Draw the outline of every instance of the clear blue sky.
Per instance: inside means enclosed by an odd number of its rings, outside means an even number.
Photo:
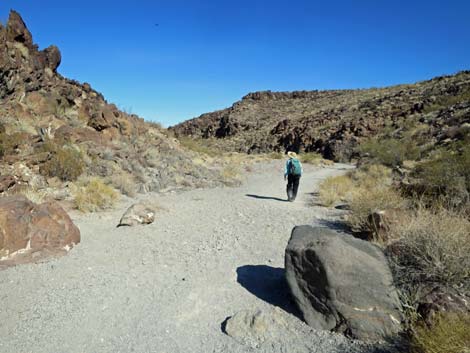
[[[5,23],[10,8],[19,11],[41,49],[53,43],[60,48],[63,60],[58,72],[67,77],[90,83],[111,102],[126,110],[168,126],[204,113],[229,106],[248,92],[260,90],[283,90],[361,88],[413,82],[470,68],[470,0],[425,1],[375,0],[326,1],[266,0],[208,1],[186,0],[124,1],[0,0],[0,20]]]

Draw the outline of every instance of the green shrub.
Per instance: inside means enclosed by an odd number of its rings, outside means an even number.
[[[377,163],[379,163],[389,167],[394,167],[402,165],[403,161],[408,160],[417,160],[420,156],[421,152],[415,141],[410,137],[401,139],[389,138],[372,138],[362,143],[357,149],[360,155],[368,158]]]
[[[470,200],[470,146],[466,145],[460,153],[453,151],[442,151],[438,156],[431,160],[418,164],[412,172],[411,176],[418,180],[419,187],[416,191],[423,197],[431,201],[442,200],[448,205],[454,207],[465,206]]]
[[[117,201],[119,196],[115,189],[107,185],[99,178],[93,178],[87,181],[86,181],[73,192],[76,208],[83,212],[93,212],[113,207]]]
[[[411,347],[411,353],[466,353],[470,352],[470,315],[467,313],[442,313],[435,318],[432,326],[420,325],[416,326],[413,332]]]
[[[302,163],[314,164],[315,165],[319,164],[320,162],[323,158],[319,153],[311,152],[306,152],[308,153],[303,153],[299,155],[299,157]]]
[[[45,151],[50,153],[50,158],[42,166],[40,170],[43,175],[50,177],[57,177],[63,181],[71,181],[75,180],[83,173],[85,166],[84,159],[81,151],[72,146],[66,145],[61,146],[57,145],[52,142],[47,142],[44,147]]]

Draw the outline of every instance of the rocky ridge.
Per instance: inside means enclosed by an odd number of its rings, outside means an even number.
[[[66,180],[59,180],[48,173],[45,167],[58,151],[69,150],[76,151],[81,157],[84,169],[71,173],[108,178],[122,176],[137,191],[154,191],[177,187],[193,187],[220,184],[221,179],[218,172],[193,163],[191,153],[183,149],[176,140],[168,137],[163,129],[156,124],[149,123],[133,114],[127,114],[105,100],[103,96],[88,84],[64,78],[57,71],[61,61],[61,52],[53,45],[43,50],[39,50],[20,15],[16,11],[11,11],[7,24],[0,27],[0,191],[4,192],[22,186],[43,190],[61,188]],[[62,179],[72,179],[66,174]]]
[[[315,151],[322,154],[325,158],[347,161],[354,157],[354,147],[366,139],[380,134],[387,129],[401,131],[411,126],[422,125],[421,132],[429,142],[437,144],[449,138],[459,138],[459,131],[468,127],[470,123],[470,71],[463,71],[454,75],[438,77],[427,81],[381,88],[349,90],[275,92],[267,91],[250,93],[229,108],[205,114],[177,125],[171,128],[177,136],[221,140],[226,149],[251,153],[292,150],[303,152]]]

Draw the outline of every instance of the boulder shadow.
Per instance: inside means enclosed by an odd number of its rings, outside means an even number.
[[[278,307],[295,316],[302,320],[303,320],[301,312],[297,307],[291,295],[285,276],[285,270],[282,268],[276,268],[265,265],[245,265],[237,268],[237,282],[252,294],[268,303]]]
[[[252,194],[246,194],[245,196],[257,199],[268,200],[273,200],[285,202],[288,202],[288,200],[286,199],[277,198],[277,197],[264,196]]]

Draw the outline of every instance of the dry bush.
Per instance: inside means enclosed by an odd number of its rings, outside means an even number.
[[[345,199],[345,197],[352,187],[353,183],[350,177],[346,175],[340,175],[342,176],[329,177],[324,180],[319,186],[319,199],[322,204],[329,207],[333,205],[337,202]]]
[[[361,186],[353,189],[348,197],[351,213],[348,218],[348,222],[352,229],[356,231],[374,231],[374,229],[370,229],[370,225],[367,218],[373,213],[378,211],[390,209],[400,209],[406,207],[406,200],[394,189],[390,187],[367,187]]]
[[[221,172],[222,182],[226,185],[233,186],[231,185],[236,185],[240,184],[241,180],[241,173],[239,167],[235,165],[229,164],[223,168]]]
[[[417,165],[413,171],[412,176],[417,179],[420,191],[420,196],[425,198],[431,203],[440,200],[452,207],[466,207],[470,201],[470,145],[463,147],[461,152],[451,151],[442,151],[434,158]]]
[[[389,246],[388,250],[397,282],[402,288],[409,289],[413,287],[431,284],[462,287],[470,291],[470,221],[464,216],[442,208],[434,210],[418,208],[407,222],[393,224],[390,229],[391,237],[397,240]]]
[[[267,153],[267,158],[270,159],[278,160],[284,158],[284,154],[281,152],[272,152],[268,154]]]
[[[213,157],[217,156],[220,152],[215,147],[210,144],[208,139],[199,139],[188,137],[184,137],[182,136],[177,138],[181,145],[187,149],[199,153],[205,154],[209,156]]]
[[[43,150],[50,153],[50,158],[41,166],[40,170],[41,174],[50,177],[57,177],[63,181],[72,181],[77,179],[83,172],[85,168],[85,162],[81,151],[73,146],[66,145],[60,146],[52,141],[48,141],[43,145]]]
[[[76,188],[73,192],[76,208],[83,212],[93,212],[113,207],[117,201],[119,196],[115,189],[107,185],[99,178],[92,178]]]
[[[123,194],[128,196],[130,197],[134,197],[136,193],[136,182],[133,175],[129,173],[122,171],[124,172],[113,174],[110,178],[110,183],[118,190]]]
[[[29,200],[34,203],[39,204],[43,203],[46,199],[48,195],[44,192],[30,188],[25,188],[19,190],[18,194],[20,194],[24,196]]]
[[[438,315],[431,326],[427,326],[423,324],[414,328],[411,344],[411,353],[470,353],[470,315],[467,313],[443,313]]]
[[[361,167],[352,171],[348,174],[353,181],[355,186],[366,188],[387,187],[391,185],[392,181],[392,173],[391,169],[386,167],[382,165],[374,164],[368,164]]]
[[[301,153],[299,157],[302,163],[304,163],[316,165],[320,164],[320,163],[323,159],[323,158],[320,154],[313,152],[309,152],[305,153]]]

